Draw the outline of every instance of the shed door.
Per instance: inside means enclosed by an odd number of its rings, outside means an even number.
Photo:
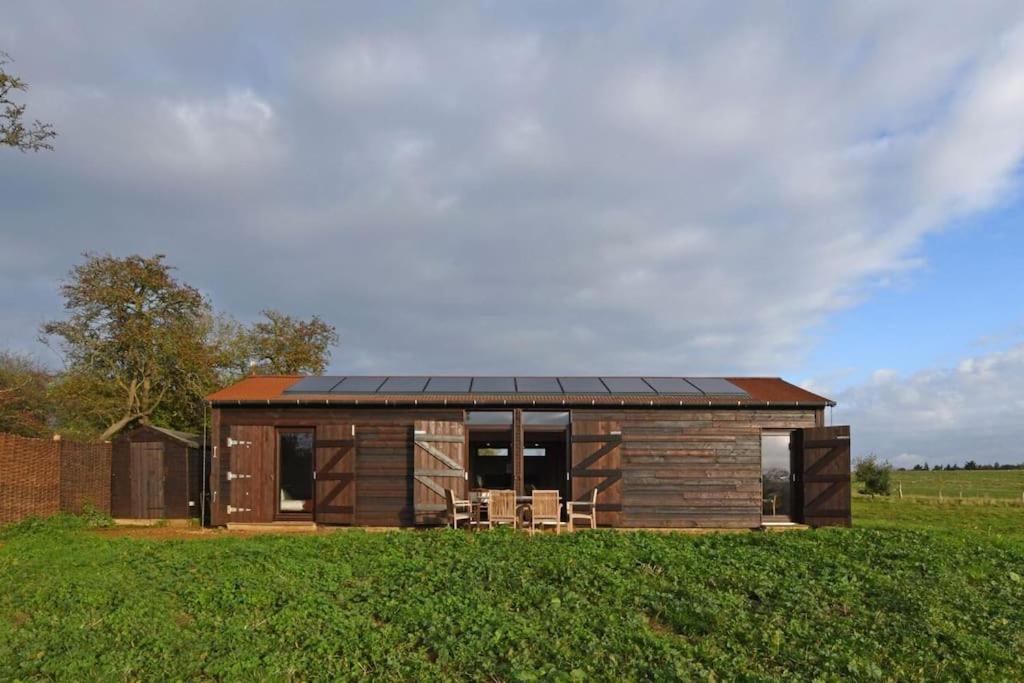
[[[465,499],[468,494],[468,481],[464,426],[462,422],[448,421],[416,421],[414,428],[414,465],[413,502],[415,521],[417,525],[443,524],[446,519],[446,500],[445,489],[452,489],[456,497]]]
[[[620,423],[616,421],[574,420],[572,424],[571,483],[571,496],[574,501],[590,501],[593,489],[597,488],[597,524],[617,526],[621,523],[622,497],[622,436]]]
[[[228,523],[268,522],[273,520],[275,506],[273,465],[274,459],[274,431],[273,427],[230,425],[226,448],[228,456],[221,464],[228,467],[222,474],[226,486],[227,512],[226,518]]]
[[[802,521],[812,526],[851,526],[851,465],[850,426],[833,426],[801,429],[794,433],[794,446],[799,474],[798,501]]]
[[[163,444],[159,442],[141,442],[130,444],[131,514],[132,518],[157,519],[165,517],[164,500],[164,453]]]
[[[355,426],[350,424],[322,425],[316,428],[315,457],[315,522],[327,524],[352,525],[354,521],[355,497]]]

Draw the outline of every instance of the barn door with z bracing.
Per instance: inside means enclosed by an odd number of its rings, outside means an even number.
[[[597,524],[602,525],[618,526],[621,520],[622,500],[622,475],[621,464],[622,436],[620,423],[616,421],[574,420],[572,426],[571,494],[574,501],[589,502],[595,487],[597,491]]]
[[[315,522],[325,524],[352,525],[354,520],[355,500],[355,426],[350,424],[321,425],[316,428],[315,456]]]
[[[812,526],[851,526],[851,488],[850,467],[851,455],[850,426],[833,426],[799,429],[794,433],[795,449],[799,479],[797,495],[802,522]]]
[[[443,524],[446,520],[446,500],[445,489],[452,489],[456,498],[466,499],[468,492],[468,480],[466,466],[465,432],[463,423],[452,421],[416,421],[414,428],[414,468],[413,499],[416,525]]]

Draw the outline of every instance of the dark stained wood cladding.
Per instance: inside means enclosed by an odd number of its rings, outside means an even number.
[[[622,446],[623,441],[620,422],[616,420],[590,420],[581,415],[574,414],[571,433],[572,444],[571,457],[571,489],[573,501],[590,502],[594,488],[598,489],[596,524],[604,526],[622,526],[623,493]]]
[[[202,493],[202,458],[200,449],[191,448],[159,431],[145,426],[141,426],[117,437],[111,447],[111,515],[116,518],[156,518],[179,519],[199,515]]]
[[[601,408],[572,410],[573,422],[617,422],[622,430],[621,461],[621,525],[629,527],[724,527],[747,528],[761,525],[761,486],[760,429],[811,428],[819,418],[814,407],[800,408]],[[356,425],[356,524],[366,526],[413,525],[414,428],[416,420],[463,421],[462,409],[365,407],[351,408],[270,405],[245,407],[215,406],[214,425],[222,425],[217,469],[226,470],[224,439],[230,425],[261,425],[270,428],[352,424]],[[223,476],[211,478],[224,488]]]
[[[692,410],[573,410],[573,422],[618,421],[622,432],[622,502],[621,525],[627,527],[681,527],[754,528],[761,524],[761,474],[760,429],[812,427],[815,422],[814,410]]]
[[[356,455],[354,425],[348,424],[326,424],[316,429],[315,436],[315,499],[314,518],[317,523],[347,525],[353,524],[355,516],[356,484]]]
[[[418,525],[440,525],[447,522],[445,489],[452,489],[458,499],[466,499],[468,493],[466,445],[464,424],[460,421],[417,420],[414,424],[414,463],[413,498],[414,521]]]
[[[159,519],[165,517],[164,498],[165,483],[164,462],[164,451],[162,442],[131,442],[130,447],[130,517],[138,519]]]
[[[262,407],[245,406],[241,407],[215,407],[214,423],[221,426],[219,469],[226,472],[230,455],[225,449],[226,431],[232,425],[264,426],[272,430],[277,427],[312,427],[318,430],[329,425],[356,425],[355,446],[355,524],[361,526],[408,526],[414,524],[413,493],[414,447],[414,427],[417,420],[463,421],[462,409],[427,409],[303,407],[266,406]],[[221,491],[218,496],[226,496],[223,490],[227,483],[222,475],[218,478]],[[213,524],[233,521],[234,514],[219,522],[215,513]],[[272,516],[272,510],[262,514]]]
[[[812,526],[851,526],[851,447],[849,426],[833,426],[799,430],[794,436],[794,446],[798,456],[801,485],[797,500],[802,515],[801,521]]]
[[[222,464],[222,485],[227,491],[227,522],[246,523],[273,521],[276,506],[274,462],[275,448],[275,428],[263,425],[230,425],[227,430],[231,445],[223,444],[228,458]]]
[[[131,481],[131,443],[125,439],[117,439],[112,445],[111,488],[111,516],[115,518],[130,518],[132,514]]]

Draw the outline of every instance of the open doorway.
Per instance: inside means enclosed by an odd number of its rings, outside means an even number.
[[[794,500],[794,468],[792,444],[792,432],[788,430],[763,430],[761,436],[762,486],[762,518],[765,523],[788,523],[793,521],[795,517]]]
[[[471,490],[488,489],[510,489],[514,488],[513,464],[512,411],[474,411],[467,414],[469,457],[469,481]]]
[[[534,490],[557,490],[564,501],[568,495],[567,475],[568,469],[568,438],[569,412],[523,411],[523,473],[525,494],[530,494]]]

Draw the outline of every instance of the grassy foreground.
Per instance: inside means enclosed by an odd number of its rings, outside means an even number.
[[[0,539],[0,679],[278,679],[562,679],[932,680],[939,679],[1015,680],[1024,669],[1024,540],[1011,535],[991,539],[981,534],[863,529],[763,534],[690,536],[605,532],[531,538],[515,532],[468,533],[444,531],[375,534],[356,531],[309,536],[150,541],[112,537],[82,529],[80,520],[59,519],[7,529]]]

